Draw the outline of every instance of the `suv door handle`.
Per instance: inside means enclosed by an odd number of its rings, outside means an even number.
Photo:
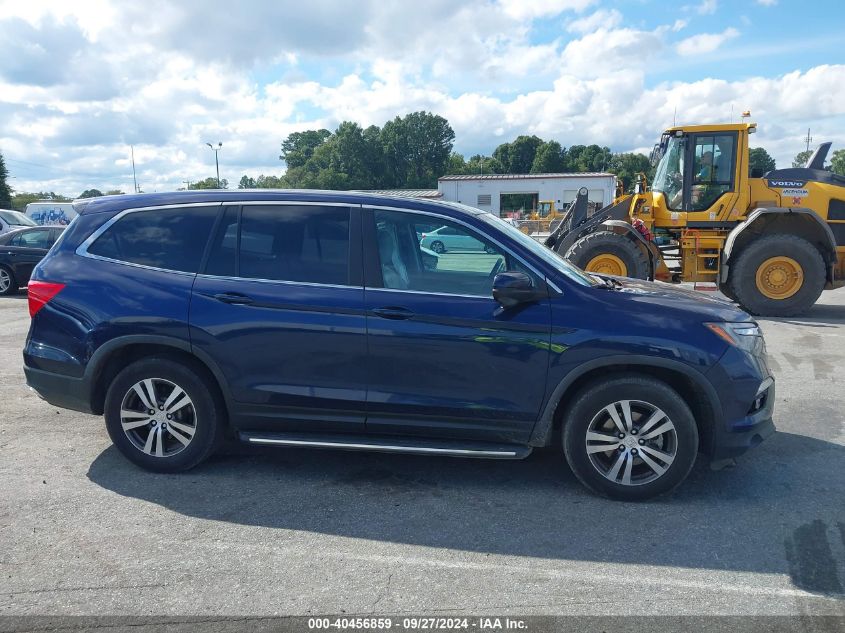
[[[415,314],[413,312],[405,308],[399,307],[383,307],[373,309],[372,312],[376,315],[384,318],[396,320],[404,320],[412,318]]]
[[[222,293],[213,295],[213,298],[224,303],[235,305],[249,305],[254,303],[254,299],[239,293]]]

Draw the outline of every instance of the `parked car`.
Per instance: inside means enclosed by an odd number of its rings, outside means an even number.
[[[35,269],[29,286],[30,330],[23,353],[27,383],[53,405],[103,415],[112,441],[131,462],[155,472],[185,471],[206,459],[226,436],[252,444],[487,458],[524,458],[535,448],[560,442],[571,469],[590,489],[615,498],[640,499],[670,490],[686,478],[699,452],[717,462],[735,457],[773,433],[774,386],[758,324],[730,302],[661,284],[585,273],[492,214],[458,204],[339,192],[194,191],[94,199],[78,205],[79,216]],[[490,249],[460,256],[449,266],[425,266],[416,227],[434,222]]]
[[[22,213],[14,210],[0,209],[0,235],[16,230],[23,227],[36,226],[36,223]]]
[[[34,267],[47,253],[49,249],[62,233],[65,227],[36,227],[19,229],[0,235],[0,297],[16,293],[20,287],[27,285]]]
[[[420,245],[431,250],[435,253],[440,254],[450,251],[466,252],[469,251],[485,251],[491,254],[495,252],[495,248],[492,244],[487,244],[450,226],[442,226],[429,232],[425,232],[421,233]]]

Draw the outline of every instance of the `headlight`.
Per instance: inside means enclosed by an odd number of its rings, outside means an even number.
[[[704,325],[721,338],[728,343],[750,353],[759,355],[763,352],[765,348],[761,330],[757,324],[752,322],[730,323],[724,322],[722,323],[704,323]]]

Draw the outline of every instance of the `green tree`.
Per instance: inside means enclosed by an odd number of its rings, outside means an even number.
[[[466,165],[468,174],[482,174],[505,173],[504,167],[498,160],[491,156],[487,156],[479,154],[475,154],[468,160]]]
[[[637,173],[644,173],[648,176],[651,169],[651,165],[648,157],[639,153],[620,153],[612,156],[606,170],[616,175],[623,185],[624,191],[629,193],[633,191]]]
[[[556,173],[563,172],[565,167],[565,150],[559,142],[553,140],[543,143],[537,148],[533,162],[531,166],[530,173]]]
[[[373,125],[365,129],[353,122],[345,121],[332,133],[325,130],[312,130],[291,134],[282,144],[282,159],[287,161],[287,170],[280,182],[282,186],[294,188],[359,189],[435,187],[438,177],[454,169],[464,170],[467,164],[451,154],[454,132],[446,119],[428,112],[415,112],[403,117],[397,117],[380,127]]]
[[[760,177],[764,174],[776,168],[776,160],[763,148],[751,148],[749,151],[749,173],[753,175],[757,175],[753,177]]]
[[[238,185],[238,189],[252,189],[256,188],[256,180],[246,175],[243,175],[240,180]]]
[[[82,192],[78,197],[81,199],[87,198],[102,197],[104,194],[100,190],[96,189],[89,189]]]
[[[792,163],[792,168],[799,168],[804,167],[811,156],[813,152],[810,150],[806,150],[798,153],[795,157]]]
[[[121,190],[113,189],[115,190],[109,190],[104,193],[108,196],[113,195],[126,195],[124,194],[126,193]]]
[[[461,175],[469,173],[467,170],[467,164],[463,155],[459,153],[453,152],[450,155],[446,173],[441,175]]]
[[[587,146],[581,145],[576,145],[569,147],[566,153],[566,172],[600,172],[609,169],[612,159],[612,155],[608,147],[601,147],[595,144]]]
[[[309,130],[302,132],[295,132],[291,134],[282,142],[280,159],[284,161],[289,169],[294,168],[303,167],[312,156],[315,150],[331,136],[331,132],[325,129],[318,130]]]
[[[261,174],[255,182],[255,188],[276,189],[285,188],[286,185],[283,178],[272,176],[266,176]]]
[[[0,208],[4,208],[8,209],[12,207],[12,192],[10,187],[7,182],[8,178],[8,173],[2,153],[0,153]]]
[[[209,177],[205,179],[188,185],[189,190],[217,189],[217,177]],[[220,179],[220,189],[228,189],[228,179]]]
[[[831,160],[831,164],[830,168],[832,172],[841,175],[845,175],[845,149],[841,149],[836,151],[832,155]]]
[[[71,198],[52,192],[21,192],[15,193],[12,197],[12,209],[24,211],[27,205],[33,202],[41,201],[62,202],[70,202]]]
[[[514,174],[526,174],[530,172],[536,155],[539,148],[543,144],[543,140],[535,135],[530,136],[524,135],[519,135],[513,142],[500,144],[493,152],[493,157],[496,158],[505,170],[505,173]]]
[[[420,111],[388,121],[382,128],[380,136],[385,168],[383,186],[401,188],[432,188],[436,186],[437,178],[445,172],[450,164],[450,158],[455,136],[454,132],[446,119],[438,115]]]

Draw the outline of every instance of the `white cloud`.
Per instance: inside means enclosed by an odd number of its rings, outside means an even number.
[[[679,55],[684,56],[689,56],[700,55],[712,52],[716,50],[725,42],[738,36],[740,31],[730,26],[721,33],[703,33],[692,36],[681,41],[676,46],[676,50]]]
[[[617,10],[605,9],[551,20],[560,34],[538,44],[532,37],[532,21],[566,12],[583,12],[594,3],[583,0],[490,4],[486,0],[411,2],[400,0],[362,0],[348,19],[340,2],[337,17],[349,31],[328,43],[336,23],[324,25],[328,2],[278,2],[287,13],[283,25],[259,0],[245,0],[248,19],[189,0],[176,5],[156,0],[142,6],[156,21],[142,20],[131,4],[109,4],[104,17],[91,15],[88,3],[0,2],[0,72],[0,145],[19,190],[52,190],[74,195],[90,187],[133,189],[128,145],[134,144],[139,181],[145,190],[174,189],[214,174],[214,156],[203,143],[222,141],[221,176],[235,184],[242,174],[282,174],[278,145],[290,132],[324,127],[332,129],[343,119],[379,126],[392,117],[424,108],[447,117],[456,132],[456,151],[490,153],[497,144],[525,132],[559,140],[564,145],[596,142],[620,151],[650,146],[677,111],[679,123],[726,122],[733,103],[736,113],[750,107],[761,125],[756,140],[782,163],[793,156],[803,130],[812,125],[816,137],[845,142],[845,65],[826,65],[773,77],[756,76],[735,82],[706,78],[655,84],[648,77],[658,64],[690,67],[691,56],[712,52],[739,32],[694,35],[674,45],[666,39],[687,26],[686,19],[650,29],[630,24]],[[312,31],[305,43],[295,29],[299,15]],[[716,55],[742,53],[732,49]]]
[[[506,14],[518,20],[533,19],[558,15],[566,11],[582,11],[593,4],[595,0],[499,0],[500,5]]]
[[[700,15],[712,15],[717,11],[718,7],[718,0],[703,0],[700,5],[696,8],[696,12]]]
[[[570,32],[585,34],[601,29],[607,29],[614,28],[622,24],[624,19],[621,13],[615,9],[601,9],[589,15],[570,21],[566,28]]]
[[[773,6],[777,5],[778,1],[779,0],[756,0],[756,3],[762,6],[770,7]]]

